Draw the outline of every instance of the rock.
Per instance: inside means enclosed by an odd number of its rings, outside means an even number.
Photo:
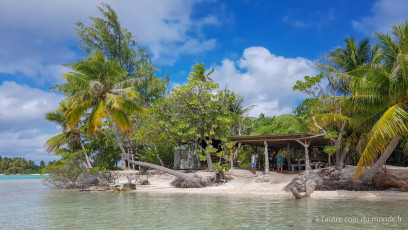
[[[390,169],[386,169],[388,170],[380,170],[374,178],[373,182],[374,182],[376,186],[382,189],[396,188],[401,189],[407,191],[408,189],[408,171],[406,170]]]
[[[256,183],[260,183],[269,182],[273,179],[272,178],[270,175],[265,175],[263,176],[257,177],[255,181]]]
[[[98,185],[99,187],[103,187],[109,185],[109,182],[105,179],[99,179]]]
[[[141,180],[137,182],[141,185],[148,185],[151,183],[147,180]]]
[[[124,183],[121,191],[127,191],[136,190],[136,184],[130,183],[126,183],[125,185]]]
[[[122,191],[121,190],[119,185],[114,185],[116,186],[112,186],[110,189],[106,190],[106,192],[115,193]]]
[[[86,187],[90,186],[94,186],[98,185],[99,181],[99,179],[95,176],[85,173],[84,173],[80,175],[77,180],[77,183],[81,184],[81,185]]]
[[[340,178],[339,174],[333,174],[331,177],[332,180],[339,180],[339,176]]]

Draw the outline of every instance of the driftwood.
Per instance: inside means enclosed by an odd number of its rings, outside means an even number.
[[[314,192],[319,182],[319,178],[314,175],[310,175],[306,180],[305,185],[305,192],[304,194],[300,194],[300,193],[295,186],[291,187],[290,190],[296,199],[299,199],[310,196],[310,194]]]
[[[330,167],[319,170],[315,170],[311,176],[301,175],[293,179],[285,188],[287,191],[291,191],[295,198],[298,199],[309,196],[314,190],[321,191],[345,190],[352,191],[365,191],[388,190],[408,191],[408,169],[403,168],[381,169],[374,178],[373,181],[369,182],[362,180],[353,181],[353,177],[355,172],[356,166],[348,166],[340,170],[339,170],[334,167]]]
[[[212,182],[206,179],[201,178],[197,175],[192,173],[185,173],[167,168],[162,166],[157,165],[145,162],[137,161],[128,161],[131,163],[145,167],[147,167],[155,169],[169,174],[177,177],[171,184],[176,187],[181,188],[199,188],[208,186],[212,184]]]

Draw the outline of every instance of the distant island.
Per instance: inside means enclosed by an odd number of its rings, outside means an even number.
[[[0,174],[37,174],[44,173],[44,169],[46,166],[45,162],[43,161],[40,162],[40,165],[36,165],[35,162],[31,160],[27,160],[23,158],[17,157],[10,158],[6,157],[1,157],[0,155]],[[49,162],[48,165],[51,165],[55,162]]]

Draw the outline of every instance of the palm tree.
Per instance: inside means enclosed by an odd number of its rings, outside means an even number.
[[[86,151],[85,146],[81,138],[80,134],[80,130],[77,124],[68,126],[67,122],[67,118],[64,114],[68,107],[70,101],[63,101],[60,105],[59,109],[57,111],[48,113],[46,115],[46,120],[58,124],[62,129],[62,133],[56,135],[56,136],[49,138],[45,144],[46,148],[47,146],[47,151],[57,153],[55,154],[60,155],[61,146],[68,145],[70,153],[72,153],[78,150],[78,148],[81,148],[84,154],[85,158],[85,165],[87,169],[91,169],[92,167],[89,157]]]
[[[125,164],[126,151],[120,137],[120,132],[128,133],[132,126],[129,117],[129,113],[139,112],[143,110],[142,103],[133,87],[139,78],[137,79],[127,77],[127,73],[115,62],[106,59],[102,52],[98,51],[93,53],[90,57],[73,65],[74,72],[64,74],[67,83],[57,87],[70,96],[66,100],[73,101],[64,114],[68,119],[68,126],[70,127],[78,123],[84,117],[87,128],[87,132],[89,136],[96,135],[100,130],[100,128],[105,120],[109,120],[114,132],[119,146],[122,152],[121,160],[123,168]]]
[[[357,44],[356,38],[347,38],[343,41],[345,41],[345,48],[337,48],[330,52],[328,56],[328,60],[333,62],[334,66],[338,69],[344,72],[349,72],[365,64],[372,62],[377,62],[379,57],[378,49],[378,45],[372,47],[368,38],[363,39]]]
[[[214,71],[214,69],[211,69],[206,75],[206,67],[204,63],[196,63],[192,68],[192,70],[189,75],[189,79],[193,80],[197,80],[205,82],[206,81],[212,79],[209,77]]]
[[[356,128],[351,118],[356,109],[354,105],[350,101],[348,97],[353,94],[350,82],[349,72],[370,64],[374,64],[379,62],[379,45],[371,46],[369,39],[365,38],[358,43],[355,38],[345,38],[345,47],[337,48],[329,53],[327,59],[330,64],[319,64],[318,67],[326,74],[329,81],[328,87],[334,96],[328,98],[326,103],[326,108],[323,114],[313,116],[313,121],[316,127],[325,132],[322,126],[326,128],[333,128],[338,131],[338,135],[329,137],[335,149],[335,165],[337,169],[345,168],[345,160],[350,148],[351,143],[356,141],[356,137],[359,133]],[[353,134],[347,139],[344,138],[344,134],[348,132]]]
[[[371,181],[375,175],[392,153],[401,138],[401,136],[408,133],[408,32],[408,20],[404,24],[393,26],[392,31],[393,36],[382,33],[376,33],[376,37],[381,42],[382,60],[382,65],[373,65],[350,72],[355,76],[353,79],[353,90],[357,91],[353,98],[354,102],[365,110],[369,112],[370,116],[366,120],[376,120],[368,134],[368,142],[357,166],[355,178],[362,176],[362,180]],[[368,170],[363,171],[364,166],[371,166]],[[377,153],[381,156],[376,160]]]
[[[236,116],[234,120],[235,120],[234,124],[231,127],[231,134],[241,136],[248,132],[246,132],[250,127],[251,126],[245,124],[245,120],[250,117],[249,116],[250,111],[257,105],[254,105],[244,106],[244,99],[238,95],[237,94],[235,103],[229,105],[229,110]]]

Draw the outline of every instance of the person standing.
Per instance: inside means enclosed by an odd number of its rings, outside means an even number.
[[[271,153],[269,153],[269,157],[268,162],[269,160],[269,165],[271,168],[273,172],[274,170],[274,165],[273,152]]]
[[[284,159],[281,153],[280,151],[277,156],[277,170],[279,174],[279,171],[283,173],[283,169]]]
[[[251,168],[253,174],[256,174],[256,167],[257,159],[255,154],[253,153],[251,153],[251,166],[252,170]]]

